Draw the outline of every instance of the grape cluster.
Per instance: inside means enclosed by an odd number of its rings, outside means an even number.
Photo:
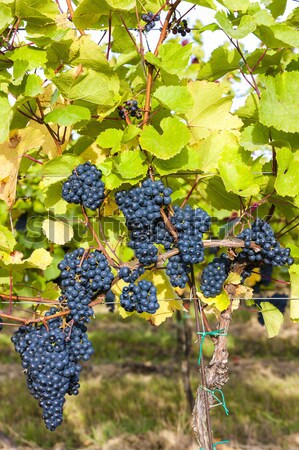
[[[255,300],[255,303],[259,306],[260,306],[262,302],[268,302],[278,309],[282,314],[284,314],[287,306],[288,300],[288,296],[284,294],[280,294],[276,293],[269,298],[264,300]],[[265,323],[263,316],[263,315],[260,311],[258,314],[258,320],[261,325],[264,325]]]
[[[43,325],[36,327],[32,325],[22,326],[17,330],[11,339],[15,346],[15,350],[20,354],[23,368],[26,375],[28,388],[32,396],[38,401],[40,406],[43,410],[43,419],[47,428],[53,432],[62,422],[63,418],[63,406],[65,402],[65,394],[77,395],[79,391],[79,375],[82,367],[77,363],[82,360],[87,361],[94,351],[90,342],[86,334],[86,327],[82,324],[76,324],[71,327],[67,326],[64,331],[62,328],[62,318],[58,318],[48,319],[47,326]],[[52,315],[57,312],[57,308],[51,308],[46,314],[46,316]]]
[[[154,314],[158,310],[160,306],[157,300],[157,291],[153,284],[150,281],[142,280],[137,284],[131,283],[123,288],[122,293],[120,297],[120,304],[126,311],[131,312],[136,311],[139,313],[145,312],[150,314]]]
[[[122,266],[119,271],[118,275],[121,280],[122,278],[125,282],[130,283],[134,283],[145,271],[144,267],[140,266],[133,270],[132,270],[127,266]]]
[[[105,197],[104,192],[105,186],[101,179],[102,175],[102,172],[96,168],[96,166],[88,162],[78,165],[72,172],[68,179],[63,183],[62,192],[62,198],[69,203],[81,204],[92,210],[96,210],[102,203]]]
[[[60,298],[61,303],[66,303],[71,312],[70,315],[75,322],[82,321],[89,322],[89,317],[93,315],[93,310],[88,306],[91,301],[93,296],[97,293],[106,293],[111,287],[114,276],[108,264],[106,257],[98,250],[91,252],[86,252],[83,248],[79,248],[70,253],[67,253],[62,261],[57,265],[61,273],[61,285],[62,295]]]
[[[189,28],[187,20],[184,19],[177,24],[179,25],[175,25],[172,29],[172,32],[174,35],[179,34],[183,37],[187,36],[186,35],[191,32],[191,29]]]
[[[259,263],[270,264],[273,266],[281,266],[285,264],[290,265],[294,264],[294,259],[290,255],[290,248],[282,248],[276,239],[273,231],[270,225],[262,219],[257,218],[253,223],[251,228],[244,229],[237,237],[240,239],[244,240],[245,247],[239,254],[239,259],[253,263]],[[261,247],[260,251],[256,251],[250,248],[252,242],[253,242]]]
[[[184,209],[174,205],[174,214],[171,221],[178,233],[178,239],[177,246],[180,251],[182,261],[186,263],[196,264],[202,262],[204,258],[204,248],[202,242],[203,233],[207,232],[209,230],[211,221],[210,216],[201,208],[194,209],[187,205]]]
[[[148,32],[153,28],[155,27],[156,22],[159,22],[160,20],[160,16],[159,14],[155,15],[154,13],[150,12],[146,13],[148,14],[143,14],[142,13],[141,18],[145,23],[146,21],[146,25],[144,26],[144,30]]]
[[[219,257],[217,257],[204,268],[202,273],[201,280],[201,284],[200,288],[203,294],[206,298],[215,297],[221,293],[223,285],[225,281],[228,276],[230,268],[232,262],[227,256],[226,254],[223,254]]]
[[[119,107],[118,109],[119,115],[122,120],[126,120],[126,115],[130,115],[132,117],[136,117],[137,119],[141,119],[142,117],[142,110],[139,108],[137,100],[129,100],[124,103],[124,107]]]
[[[148,179],[143,182],[141,187],[134,188],[127,191],[120,191],[115,194],[116,202],[126,218],[126,225],[130,233],[130,240],[129,245],[134,251],[136,256],[142,265],[150,265],[157,262],[158,256],[158,250],[154,244],[163,244],[166,248],[170,248],[172,239],[162,222],[160,209],[170,204],[172,190],[164,185],[162,181],[154,181]]]
[[[188,275],[191,271],[190,264],[188,264],[182,261],[180,255],[177,255],[170,257],[167,264],[166,273],[169,277],[171,283],[173,287],[185,288],[186,285],[188,281]]]

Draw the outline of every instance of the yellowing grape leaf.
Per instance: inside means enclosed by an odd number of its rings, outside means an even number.
[[[299,322],[299,266],[298,264],[294,264],[289,268],[291,287],[290,313],[290,318],[295,322]]]
[[[5,226],[1,225],[0,226],[0,250],[8,252],[12,252],[15,245],[16,245],[16,241],[13,235]]]
[[[213,306],[219,311],[221,312],[227,309],[230,304],[230,299],[225,289],[222,289],[222,293],[217,296],[213,298],[212,297],[208,298],[205,297],[201,292],[197,292],[197,294],[202,301],[204,303]]]
[[[72,227],[68,223],[57,220],[46,219],[43,223],[42,229],[48,240],[57,244],[62,245],[69,241],[73,238],[74,232]]]
[[[0,145],[0,199],[5,201],[10,209],[15,202],[17,178],[21,159],[23,155],[32,149],[38,148],[43,144],[44,140],[42,133],[29,127],[11,133],[10,140]]]
[[[261,311],[264,319],[265,325],[269,339],[270,338],[277,336],[283,323],[283,314],[275,307],[272,304],[268,302],[261,302],[261,307],[262,311]]]
[[[232,272],[231,271],[228,277],[225,282],[225,284],[236,284],[236,285],[241,283],[241,276],[239,274]]]
[[[23,259],[23,253],[16,251],[10,254],[2,252],[0,252],[0,266],[12,270],[16,271],[31,268],[36,268],[44,270],[52,263],[53,258],[47,250],[41,248],[34,250],[30,257],[27,259]]]

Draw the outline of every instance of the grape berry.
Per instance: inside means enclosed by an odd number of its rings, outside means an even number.
[[[137,100],[129,100],[124,103],[124,107],[119,107],[118,109],[119,115],[122,120],[126,120],[126,115],[130,115],[132,117],[136,117],[137,119],[141,119],[142,117],[142,110],[139,108]]]
[[[184,19],[177,24],[179,25],[175,25],[172,29],[172,32],[174,35],[179,34],[183,37],[187,36],[186,35],[191,32],[191,29],[189,28],[187,20]]]

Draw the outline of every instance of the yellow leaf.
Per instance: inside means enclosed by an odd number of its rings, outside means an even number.
[[[295,322],[299,322],[299,270],[299,266],[298,264],[294,264],[289,268],[291,287],[291,293],[290,297],[294,300],[290,300],[290,318]]]
[[[49,252],[47,250],[40,248],[42,249],[38,249],[34,250],[30,257],[26,260],[25,261],[38,268],[44,270],[51,264],[53,259]]]
[[[41,248],[34,250],[30,257],[27,259],[23,259],[23,255],[20,251],[15,251],[11,254],[0,252],[0,262],[4,263],[4,267],[13,270],[21,270],[29,268],[36,268],[44,270],[52,263],[53,258],[47,250]]]
[[[262,311],[261,311],[264,319],[265,325],[269,339],[270,338],[277,336],[283,323],[284,318],[282,313],[275,307],[270,303],[268,302],[261,302],[260,306],[261,306]]]
[[[196,293],[202,301],[203,302],[209,305],[211,305],[215,306],[217,310],[221,312],[227,309],[230,304],[230,299],[225,289],[222,289],[222,292],[217,296],[213,298],[211,297],[207,298],[200,292]]]
[[[236,285],[241,283],[241,276],[239,274],[232,272],[231,271],[228,277],[225,282],[225,284],[234,284]]]
[[[42,135],[44,140],[41,153],[46,155],[50,160],[53,159],[58,156],[58,150],[57,145],[56,145],[54,140],[50,134],[48,130],[44,124],[39,124],[38,122],[34,121],[30,121],[29,123],[31,128],[38,130]],[[65,149],[68,144],[68,143],[72,130],[70,126],[67,129],[65,137],[65,142],[61,147],[62,151]]]
[[[68,223],[56,220],[45,219],[43,223],[42,229],[48,240],[57,244],[62,245],[69,241],[73,238],[74,232],[72,227]]]
[[[43,136],[38,130],[35,130],[28,126],[27,128],[12,132],[10,140],[0,145],[0,199],[5,201],[10,209],[15,202],[17,178],[20,164],[22,156],[30,150],[40,147],[44,141]]]
[[[246,279],[246,285],[252,287],[256,284],[261,280],[261,276],[260,273],[255,273],[257,272],[253,273],[252,272],[251,276]],[[259,272],[260,268],[254,269]]]

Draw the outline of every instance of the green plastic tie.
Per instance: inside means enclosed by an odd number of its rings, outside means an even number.
[[[200,365],[202,357],[203,351],[203,347],[204,341],[206,336],[226,336],[227,334],[225,331],[225,329],[221,329],[219,330],[210,331],[208,332],[205,331],[199,332],[196,333],[201,336],[200,346],[199,350],[198,365]]]
[[[213,390],[211,390],[207,388],[202,387],[202,389],[203,389],[210,393],[215,400],[217,400],[218,404],[222,406],[227,416],[228,414],[229,416],[229,410],[227,407],[224,394],[222,390],[217,388]],[[216,393],[218,393],[221,395],[221,399],[218,397],[217,397]]]
[[[213,450],[215,450],[217,445],[229,443],[231,441],[227,440],[223,440],[225,441],[221,441],[213,444]],[[204,448],[200,448],[199,450],[205,450]]]

